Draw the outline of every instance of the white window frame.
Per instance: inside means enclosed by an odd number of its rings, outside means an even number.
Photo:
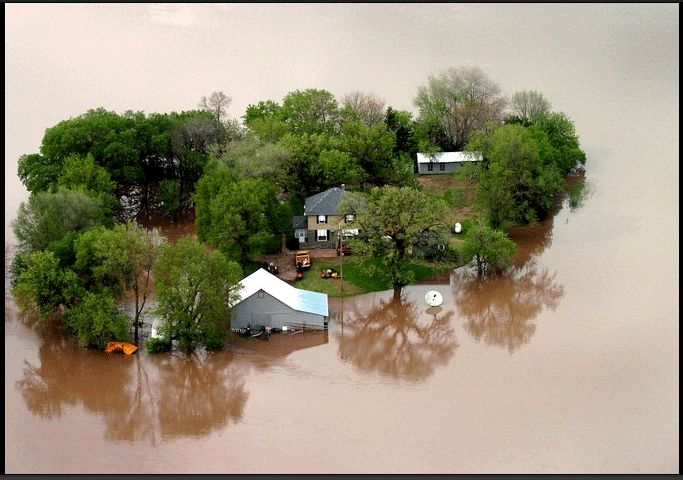
[[[328,230],[316,230],[316,240],[320,242],[324,241],[328,241]],[[324,232],[324,238],[322,237],[321,236],[321,232]]]
[[[318,215],[317,218],[317,224],[326,224],[327,222],[327,215]]]
[[[354,219],[354,215],[352,214],[349,214],[345,215],[345,222],[348,223],[353,222]]]
[[[445,171],[445,166],[447,166],[443,163],[440,163],[439,166],[440,171]]]
[[[428,171],[433,171],[433,164],[434,166],[433,162],[429,162],[427,166],[428,166]]]

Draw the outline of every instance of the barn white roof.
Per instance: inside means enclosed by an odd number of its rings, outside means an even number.
[[[449,163],[471,161],[482,161],[482,156],[480,152],[441,152],[430,156],[430,155],[422,153],[417,153],[417,163],[428,163],[432,162],[437,163]]]
[[[233,306],[250,297],[259,291],[262,290],[285,304],[295,310],[325,316],[329,316],[328,303],[328,296],[325,294],[296,288],[272,274],[261,268],[243,279],[238,285],[242,287],[239,291],[240,296],[240,300],[236,301]]]

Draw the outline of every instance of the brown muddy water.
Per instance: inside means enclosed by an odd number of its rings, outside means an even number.
[[[140,353],[130,357],[83,350],[48,325],[32,323],[19,314],[5,284],[5,472],[12,473],[677,473],[679,469],[678,6],[561,5],[306,6],[294,20],[301,38],[278,29],[287,10],[229,9],[230,27],[271,25],[282,35],[288,52],[316,44],[303,66],[292,64],[282,93],[313,84],[341,95],[354,88],[369,88],[404,109],[429,72],[464,63],[479,65],[509,93],[525,88],[538,88],[574,120],[588,159],[585,197],[573,207],[565,199],[558,214],[537,226],[516,229],[512,234],[518,246],[514,267],[503,278],[477,279],[463,269],[405,289],[330,300],[333,321],[329,332],[274,336],[269,342],[239,339],[218,353],[188,357]],[[67,19],[79,12],[78,24],[110,28],[114,35],[134,29],[133,53],[143,41],[162,56],[165,35],[199,38],[191,28],[225,14],[219,10],[205,17],[202,5],[180,15],[153,9],[150,21],[119,4],[61,14],[56,10],[20,10],[16,4],[7,8],[6,116],[22,128],[6,127],[6,241],[13,241],[7,227],[26,194],[15,174],[18,155],[38,150],[43,128],[100,103],[102,90],[118,96],[116,88],[70,87],[76,76],[46,74],[37,58],[52,58],[48,65],[78,65],[81,58],[93,59],[89,45],[112,39],[72,28]],[[256,54],[238,58],[252,86],[224,70],[244,104],[281,94],[258,83],[280,64],[257,65]],[[121,94],[143,102],[167,83],[169,75],[141,90],[155,70],[140,68],[135,54],[111,56],[137,73],[133,82],[120,78]],[[192,68],[176,68],[178,85],[172,105],[110,103],[111,109],[142,108],[165,111],[192,105],[215,86],[186,87],[181,73]],[[195,59],[205,49],[176,42],[168,62]],[[266,34],[248,36],[238,51],[269,52]],[[35,99],[54,84],[56,89],[44,109],[22,108],[24,99]],[[427,308],[423,295],[433,288],[444,294],[443,305]],[[355,54],[354,65],[337,64],[324,52]],[[357,85],[346,78],[348,68],[367,82]],[[43,27],[70,35],[30,35]],[[91,68],[88,82],[99,86],[99,69]],[[65,37],[75,42],[68,48],[51,49]],[[345,31],[340,37],[316,35],[320,31]],[[397,80],[393,66],[409,65]],[[377,49],[377,58],[367,56],[368,44]]]

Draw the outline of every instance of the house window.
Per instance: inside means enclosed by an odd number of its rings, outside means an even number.
[[[427,166],[428,171],[433,171],[433,163],[431,162],[429,162]]]
[[[327,216],[325,215],[318,215],[317,218],[317,222],[318,224],[322,224],[327,223]]]
[[[317,230],[317,234],[316,236],[318,241],[327,241],[328,239],[328,231],[326,230]]]
[[[441,163],[440,165],[439,163],[439,167],[440,171],[445,171],[445,164]]]
[[[345,215],[345,222],[348,223],[353,222],[354,219],[354,215],[352,214],[349,214]]]

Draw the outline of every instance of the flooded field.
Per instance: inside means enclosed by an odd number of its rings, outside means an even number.
[[[515,6],[520,20],[535,26],[519,38],[502,26],[495,46],[471,30],[469,58],[439,50],[439,44],[458,45],[465,39],[452,33],[471,23],[506,25],[498,9],[460,5],[464,17],[439,15],[445,6],[428,6],[413,20],[430,28],[427,42],[444,56],[443,61],[429,60],[431,69],[468,60],[481,66],[507,90],[535,87],[518,74],[529,68],[555,106],[572,117],[588,157],[585,195],[573,205],[565,198],[557,214],[538,225],[514,229],[511,235],[518,246],[513,268],[504,277],[479,279],[463,268],[401,290],[330,299],[330,331],[274,335],[269,341],[236,338],[224,350],[207,355],[110,355],[81,349],[52,326],[33,322],[20,315],[5,283],[5,473],[679,473],[679,339],[678,22],[658,9],[568,5],[556,16],[540,6]],[[397,12],[390,24],[379,6],[343,7],[357,13],[343,19],[354,26],[360,18],[372,18],[388,32],[413,31]],[[6,230],[26,194],[17,177],[6,178]],[[428,290],[439,290],[445,301],[438,307],[428,307],[423,298]],[[401,54],[420,70],[421,42]],[[42,130],[71,114],[66,110],[34,127]],[[521,53],[500,45],[513,37],[521,44]],[[6,164],[19,156],[6,150]],[[423,82],[423,71],[410,92]],[[545,48],[555,53],[551,62]]]

